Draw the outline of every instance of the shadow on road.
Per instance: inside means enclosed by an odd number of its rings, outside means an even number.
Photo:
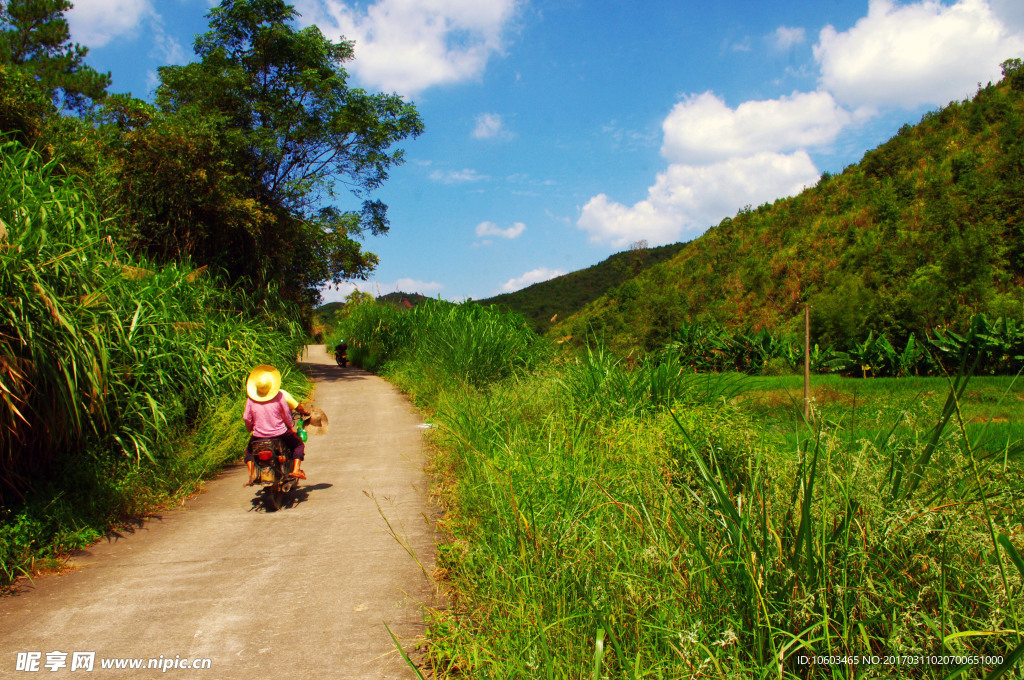
[[[329,365],[317,363],[309,363],[304,361],[299,363],[300,369],[308,376],[318,382],[330,383],[337,382],[363,381],[371,379],[372,375],[361,369],[350,366],[343,368],[336,365]]]
[[[326,483],[320,483],[311,485],[301,486],[294,490],[286,496],[284,509],[290,509],[308,500],[311,491],[319,491],[331,488],[334,484]],[[251,499],[252,509],[258,512],[268,512],[263,494],[269,493],[269,487],[265,487],[262,493],[258,493]]]
[[[0,597],[19,596],[35,589],[33,578],[39,576],[64,573],[76,569],[74,562],[94,557],[94,549],[102,543],[113,544],[138,532],[150,529],[147,525],[152,522],[163,522],[163,514],[152,513],[145,515],[120,518],[118,527],[110,530],[105,535],[90,546],[71,551],[65,555],[54,559],[44,559],[33,565],[34,575],[23,573],[12,584],[0,587]]]
[[[286,507],[289,508],[308,500],[310,491],[316,491],[325,490],[331,488],[334,484],[326,483],[320,483],[316,484],[300,487],[291,493],[289,496]]]

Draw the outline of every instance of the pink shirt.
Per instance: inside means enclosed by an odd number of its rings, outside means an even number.
[[[243,416],[244,422],[254,437],[263,438],[275,437],[284,434],[293,427],[291,414],[283,395],[280,391],[273,399],[265,402],[257,402],[248,398]]]

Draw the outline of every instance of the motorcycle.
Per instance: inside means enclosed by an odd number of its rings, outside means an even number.
[[[335,355],[336,361],[339,367],[347,367],[347,346],[343,344],[339,344],[335,350]]]
[[[262,487],[264,503],[269,511],[276,511],[285,506],[287,495],[298,486],[299,479],[291,476],[290,471],[293,465],[293,458],[290,451],[279,437],[254,439],[251,444],[253,460],[255,465],[253,484]],[[307,438],[303,419],[293,414],[297,432],[304,442]]]

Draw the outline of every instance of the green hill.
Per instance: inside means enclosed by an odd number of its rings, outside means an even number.
[[[671,259],[646,270],[593,301],[583,311],[551,328],[551,334],[579,340],[594,331],[619,350],[654,349],[666,343],[682,323],[700,320],[735,328],[796,330],[801,322],[803,303],[811,303],[814,341],[843,344],[878,331],[897,339],[942,325],[963,326],[973,313],[1024,319],[1024,67],[1019,59],[1004,63],[1004,80],[981,89],[975,97],[927,114],[917,126],[905,125],[896,136],[835,177],[825,173],[816,186],[794,196],[728,217]]]
[[[515,292],[501,295],[478,301],[483,305],[493,305],[521,313],[539,333],[547,332],[555,315],[563,319],[581,310],[585,305],[644,270],[668,259],[682,250],[685,244],[678,243],[652,248],[638,248],[615,254],[603,261],[590,267],[535,284]]]
[[[345,306],[345,302],[330,302],[316,308],[315,312],[322,316],[332,316],[343,309]]]
[[[431,299],[426,296],[416,293],[407,293],[398,291],[379,296],[375,299],[379,302],[386,302],[392,304],[405,306],[405,302],[408,302],[410,307],[415,306],[426,300]]]

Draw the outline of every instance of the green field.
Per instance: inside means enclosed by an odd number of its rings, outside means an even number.
[[[858,379],[829,375],[814,375],[811,379],[811,399],[817,419],[840,426],[850,440],[868,439],[879,442],[891,433],[905,435],[936,422],[950,391],[950,382],[947,378],[926,377]],[[1024,439],[1024,379],[1011,376],[977,376],[970,379],[960,404],[963,428],[972,444],[981,451],[997,453]],[[740,400],[746,410],[776,423],[776,427],[793,443],[798,437],[794,424],[802,419],[803,387],[802,375],[745,379],[745,392]]]

